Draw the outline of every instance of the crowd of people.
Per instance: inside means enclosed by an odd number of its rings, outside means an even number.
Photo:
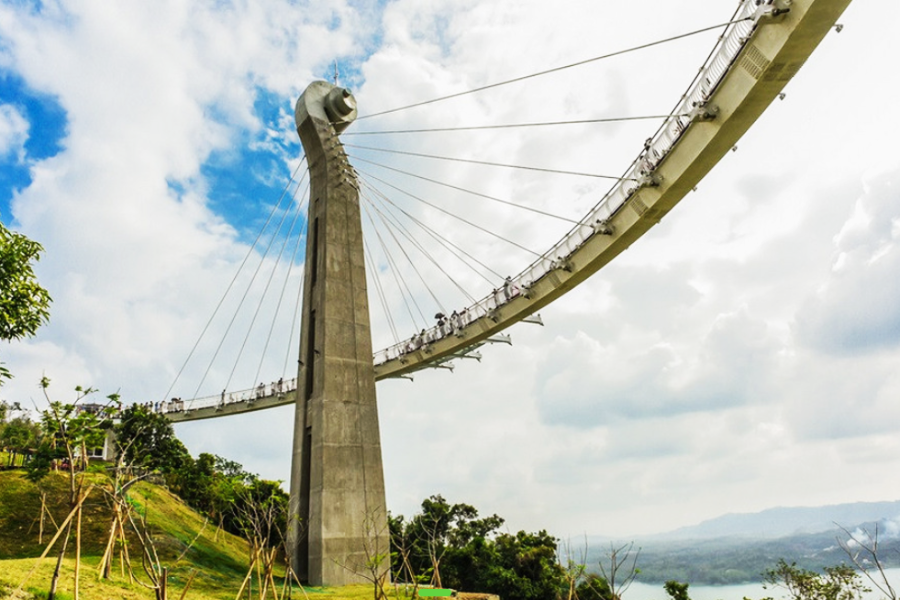
[[[447,317],[442,312],[436,313],[437,325],[429,329],[424,329],[406,340],[377,353],[375,357],[376,365],[395,358],[401,358],[406,354],[425,348],[431,343],[450,335],[462,336],[462,330],[469,324],[482,317],[493,317],[498,309],[521,294],[549,272],[556,270],[572,271],[573,267],[569,258],[574,251],[586,243],[589,238],[597,234],[610,235],[613,231],[607,219],[595,219],[577,236],[569,236],[570,244],[554,259],[547,258],[543,264],[537,264],[528,273],[531,278],[526,279],[524,274],[514,279],[508,276],[504,279],[502,286],[494,288],[491,294],[481,301],[459,311],[454,311]]]
[[[279,396],[297,389],[297,378],[288,379],[280,378],[270,384],[260,383],[252,389],[229,393],[224,389],[219,396],[185,401],[180,398],[174,397],[168,401],[139,403],[149,411],[160,414],[176,413],[200,409],[214,406],[218,411],[228,404],[248,402],[252,404],[254,401],[271,396]]]
[[[419,350],[429,344],[449,335],[460,335],[463,329],[482,315],[477,313],[478,305],[474,305],[470,311],[468,306],[460,311],[455,310],[448,316],[440,312],[435,315],[436,325],[429,329],[423,329],[404,342],[400,344],[399,351],[401,355]],[[485,315],[491,310],[495,310],[521,293],[521,287],[510,277],[506,277],[502,286],[493,290],[488,303],[483,307]]]
[[[167,413],[182,412],[184,409],[184,402],[179,398],[173,398],[169,401],[150,402],[138,403],[151,412],[162,414]]]

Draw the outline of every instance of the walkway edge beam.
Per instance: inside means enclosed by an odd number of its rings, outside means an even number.
[[[594,234],[586,242],[560,261],[559,266],[537,281],[523,294],[502,305],[489,316],[478,318],[457,334],[443,337],[423,348],[375,365],[376,380],[401,377],[458,354],[531,315],[571,290],[611,261],[662,219],[678,202],[682,200],[737,142],[782,91],[843,13],[851,0],[795,0],[785,4],[786,13],[773,2],[771,16],[763,16],[708,98],[707,105],[712,119],[694,119],[668,152],[605,224],[610,234]]]

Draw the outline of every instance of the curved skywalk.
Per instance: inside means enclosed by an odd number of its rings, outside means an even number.
[[[435,326],[374,354],[376,380],[405,377],[426,368],[452,368],[454,359],[478,358],[477,347],[492,341],[510,342],[501,332],[517,322],[532,319],[536,312],[578,285],[617,256],[663,218],[692,189],[733,146],[778,95],[832,27],[851,0],[742,1],[734,23],[725,33],[678,107],[642,149],[625,174],[565,237],[502,287]],[[217,417],[294,403],[296,382],[284,380],[256,388],[175,403],[166,401],[160,411],[175,422]]]

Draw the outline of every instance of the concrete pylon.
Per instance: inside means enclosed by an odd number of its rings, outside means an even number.
[[[390,552],[366,283],[358,184],[338,137],[356,116],[355,98],[346,90],[319,80],[310,84],[296,104],[295,121],[307,158],[311,181],[307,246],[291,481],[289,538],[294,550],[293,565],[300,579],[315,585],[338,585],[365,582],[366,564],[377,555]]]

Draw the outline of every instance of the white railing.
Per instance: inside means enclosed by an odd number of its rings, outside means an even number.
[[[153,410],[163,414],[172,413],[189,412],[204,408],[224,408],[225,406],[243,403],[247,404],[273,397],[277,397],[297,388],[297,378],[286,379],[280,379],[269,384],[261,383],[254,388],[232,392],[223,392],[217,395],[197,398],[189,400],[182,400],[177,398],[164,402],[153,404]]]
[[[568,257],[591,237],[604,228],[606,221],[615,214],[673,148],[691,122],[689,115],[708,100],[746,43],[761,17],[771,11],[774,0],[742,0],[733,20],[720,37],[713,51],[675,108],[624,174],[580,222],[552,248],[515,277],[508,278],[502,287],[458,313],[454,312],[437,325],[424,330],[408,339],[374,353],[374,364],[379,365],[419,349],[443,337],[460,334],[461,330],[476,320],[488,317],[498,308],[521,293],[554,269],[565,268]]]

